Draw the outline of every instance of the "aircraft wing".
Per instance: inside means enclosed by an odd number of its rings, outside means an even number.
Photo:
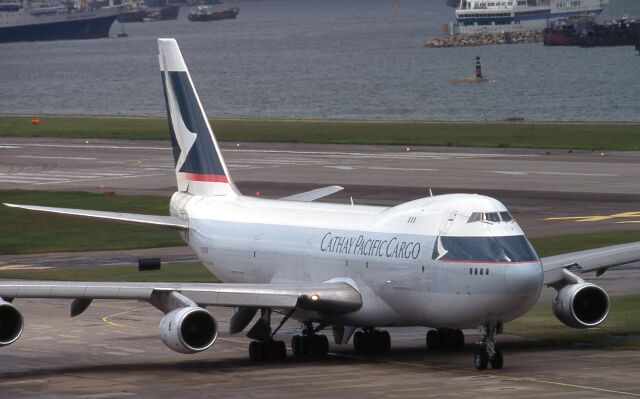
[[[640,242],[611,246],[547,257],[541,259],[544,272],[544,285],[550,285],[563,280],[562,269],[569,268],[574,272],[583,273],[596,271],[598,275],[602,274],[610,267],[632,263],[640,260]]]
[[[3,204],[9,207],[37,211],[61,214],[78,216],[132,223],[152,225],[176,229],[188,229],[188,223],[178,218],[171,216],[146,215],[126,213],[101,211],[51,207],[27,205],[21,205],[5,203]]]
[[[277,284],[237,284],[215,283],[165,283],[101,282],[0,280],[0,297],[9,300],[16,298],[50,298],[89,299],[127,299],[151,301],[154,295],[165,293],[177,292],[187,297],[200,306],[209,306],[293,308],[336,314],[349,313],[362,307],[362,300],[358,291],[347,283],[337,282],[309,284],[305,283]]]
[[[297,194],[281,198],[279,200],[296,201],[307,202],[311,202],[316,200],[330,195],[343,190],[343,187],[334,185],[320,188]]]

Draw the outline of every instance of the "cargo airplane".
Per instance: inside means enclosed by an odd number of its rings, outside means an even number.
[[[524,315],[536,302],[544,285],[557,289],[552,309],[560,321],[573,328],[596,327],[605,320],[609,311],[609,297],[603,289],[582,279],[586,272],[602,273],[610,267],[640,260],[640,243],[613,246],[540,259],[509,211],[497,200],[482,195],[458,194],[432,196],[390,207],[312,202],[342,189],[336,185],[277,199],[268,199],[243,196],[234,185],[175,39],[158,39],[159,55],[178,190],[170,200],[170,217],[11,204],[6,206],[31,210],[164,227],[176,231],[223,284],[104,282],[0,281],[0,346],[16,342],[23,330],[23,316],[13,303],[16,298],[71,298],[71,316],[82,314],[95,299],[146,300],[165,314],[159,324],[159,337],[170,349],[182,353],[198,353],[213,346],[220,330],[214,315],[204,308],[211,306],[235,307],[228,332],[236,334],[248,329],[250,359],[257,361],[285,359],[288,353],[284,342],[276,339],[276,333],[289,318],[300,321],[301,331],[290,342],[294,356],[324,356],[329,351],[329,340],[321,331],[330,328],[336,345],[352,342],[355,352],[370,354],[390,350],[391,340],[386,326],[426,326],[426,348],[435,350],[456,349],[465,345],[462,329],[479,328],[481,338],[474,360],[476,369],[503,368],[503,354],[494,341],[505,323]],[[279,324],[272,323],[273,312],[283,316]]]

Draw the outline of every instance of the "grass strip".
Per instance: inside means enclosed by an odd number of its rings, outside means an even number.
[[[175,231],[154,227],[102,221],[68,216],[29,211],[0,206],[0,219],[2,223],[2,234],[0,234],[0,254],[18,254],[54,252],[105,250],[116,250],[163,247],[185,245]],[[110,196],[81,192],[52,192],[17,190],[1,190],[0,195],[0,203],[13,203],[136,213],[147,214],[167,215],[169,198],[154,196],[124,196],[116,195]]]
[[[494,147],[571,149],[640,150],[640,123],[558,123],[536,122],[450,122],[402,121],[328,120],[290,119],[211,119],[212,124],[219,140],[235,142],[273,142],[355,144],[420,145],[469,147]],[[167,118],[153,117],[77,116],[38,116],[40,125],[32,125],[31,120],[36,116],[0,116],[0,136],[33,137],[55,137],[91,139],[145,139],[168,140]]]
[[[556,342],[561,344],[572,343],[578,345],[587,345],[596,347],[635,348],[640,348],[640,295],[623,296],[611,297],[611,311],[603,324],[596,328],[581,330],[568,327],[563,324],[555,317],[549,304],[538,304],[524,316],[505,325],[505,333],[532,338],[548,343]]]
[[[197,282],[201,283],[218,282],[219,280],[213,275],[199,262],[191,262],[187,263],[177,263],[163,264],[160,270],[139,272],[136,265],[82,267],[76,268],[56,268],[41,270],[0,270],[0,279],[29,279],[48,280],[95,281],[116,282],[120,281],[141,282],[151,281],[162,282]]]

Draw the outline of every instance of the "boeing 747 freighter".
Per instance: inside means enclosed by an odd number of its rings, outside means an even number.
[[[525,314],[536,303],[544,284],[557,289],[552,311],[566,325],[576,328],[595,327],[604,321],[609,311],[609,298],[603,289],[582,279],[584,272],[603,272],[610,267],[640,260],[640,243],[627,244],[540,259],[509,211],[498,200],[480,195],[458,194],[433,196],[390,207],[363,206],[312,202],[342,189],[334,185],[276,200],[243,196],[233,182],[175,39],[159,39],[159,60],[165,96],[178,190],[170,200],[170,216],[156,216],[24,205],[5,204],[10,207],[165,227],[176,230],[208,269],[224,282],[218,284],[105,282],[0,281],[0,346],[15,342],[23,331],[23,316],[12,302],[18,298],[70,298],[72,317],[81,314],[96,299],[145,300],[165,313],[158,327],[161,340],[172,350],[183,353],[197,353],[213,346],[218,335],[218,322],[206,306],[225,306],[237,309],[229,324],[231,335],[248,329],[250,359],[258,361],[284,359],[288,354],[284,342],[275,339],[277,331],[289,318],[301,321],[301,332],[292,339],[294,356],[325,356],[329,349],[328,337],[320,332],[331,328],[336,345],[352,341],[355,352],[370,353],[390,350],[391,342],[386,326],[425,326],[426,344],[429,349],[459,348],[465,344],[462,329],[480,328],[482,338],[475,356],[476,369],[503,368],[503,354],[494,342],[504,324]],[[272,313],[284,315],[281,324],[273,326]]]

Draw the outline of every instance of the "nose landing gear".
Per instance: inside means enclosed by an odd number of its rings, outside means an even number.
[[[480,347],[477,351],[474,358],[474,364],[477,370],[487,370],[489,363],[493,369],[503,369],[503,355],[499,348],[496,347],[495,338],[496,333],[501,331],[503,325],[499,324],[497,325],[484,325],[480,327],[482,338],[480,342]]]

